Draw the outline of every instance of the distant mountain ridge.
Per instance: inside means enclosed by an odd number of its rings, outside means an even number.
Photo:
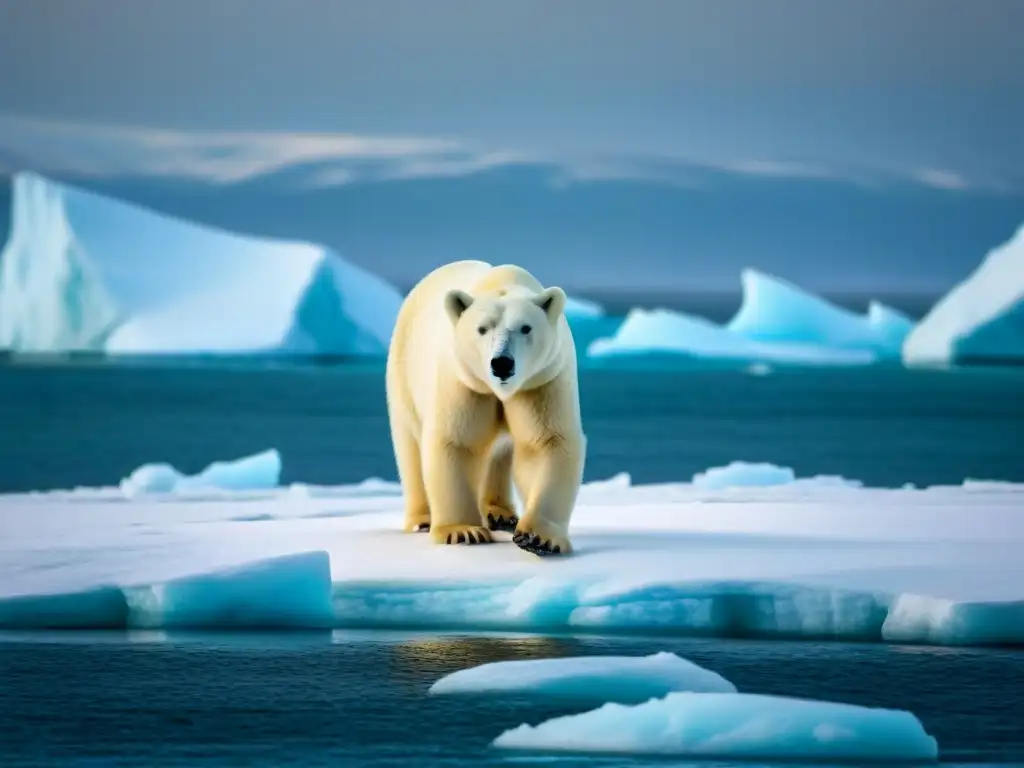
[[[842,303],[865,303],[870,295],[916,316],[974,266],[978,257],[1006,239],[1024,217],[1024,196],[978,195],[917,187],[863,188],[820,180],[756,178],[710,173],[697,188],[640,180],[555,184],[550,168],[517,166],[452,178],[405,179],[331,187],[310,187],[307,174],[284,173],[234,185],[214,186],[183,181],[135,179],[71,180],[74,184],[186,219],[257,236],[320,242],[403,289],[438,264],[461,257],[520,263],[581,296],[605,302],[617,295],[673,297],[719,294],[739,302],[738,272],[746,265],[788,277],[808,289]],[[5,237],[10,190],[0,184],[0,236]]]

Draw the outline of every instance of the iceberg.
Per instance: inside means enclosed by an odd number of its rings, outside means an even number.
[[[867,321],[873,332],[888,351],[900,351],[906,339],[915,327],[915,322],[908,316],[873,299],[869,304]]]
[[[927,314],[907,337],[902,350],[903,361],[909,365],[941,365],[959,362],[1018,362],[1024,359],[1024,225],[1009,240],[991,251],[970,276],[950,290]]]
[[[670,653],[663,652],[644,657],[595,656],[493,662],[457,671],[438,680],[429,689],[430,694],[518,693],[578,700],[598,700],[602,702],[637,702],[679,691],[700,692],[736,692],[735,686],[720,675]]]
[[[877,355],[870,349],[835,349],[803,343],[763,342],[752,340],[703,318],[665,309],[646,310],[635,308],[630,311],[612,337],[595,339],[587,349],[587,356],[596,359],[655,354],[677,354],[691,357],[738,361],[753,361],[800,365],[864,365],[876,362]]]
[[[232,461],[215,461],[197,474],[188,477],[167,463],[149,463],[139,467],[120,483],[120,488],[126,497],[157,493],[166,494],[216,489],[232,491],[262,490],[278,486],[281,472],[281,460],[279,452],[275,448]]]
[[[659,354],[673,354],[721,360],[802,365],[862,365],[898,359],[903,342],[914,324],[909,317],[876,301],[870,303],[867,314],[863,316],[836,306],[787,282],[752,269],[742,271],[743,300],[741,308],[724,327],[703,318],[665,309],[632,309],[611,337],[594,340],[587,349],[588,357],[599,358]]]
[[[824,476],[797,479],[795,471],[788,467],[782,467],[769,463],[755,463],[735,461],[723,467],[713,467],[695,474],[692,480],[693,485],[698,488],[719,490],[728,488],[765,487],[795,484],[806,485],[823,485],[859,487],[862,483],[840,477]]]
[[[14,176],[11,234],[0,256],[0,348],[31,353],[91,352],[115,354],[287,354],[379,356],[385,354],[402,297],[392,286],[320,245],[246,237],[189,223],[29,173]]]
[[[740,309],[726,326],[729,331],[752,341],[790,344],[806,344],[827,349],[870,350],[882,358],[898,359],[903,340],[914,323],[906,316],[877,302],[871,302],[866,317],[841,308],[786,281],[748,268],[742,271],[743,302]]]
[[[564,312],[569,321],[584,319],[592,319],[605,316],[604,308],[599,304],[595,302],[571,296],[567,296]]]
[[[673,693],[632,707],[611,703],[587,712],[554,718],[533,726],[525,724],[500,734],[492,744],[502,749],[559,752],[667,755],[709,759],[755,759],[777,761],[839,761],[930,762],[938,760],[938,744],[913,713],[839,703],[754,694],[704,693]]]
[[[484,547],[435,547],[426,537],[401,534],[402,498],[396,485],[378,480],[340,487],[295,486],[248,490],[176,488],[169,492],[125,495],[119,487],[0,496],[0,628],[76,628],[186,624],[193,628],[223,625],[235,616],[246,625],[279,622],[285,627],[540,632],[891,642],[970,646],[1024,646],[1024,515],[1024,485],[969,480],[959,487],[873,489],[841,478],[790,478],[787,469],[760,465],[757,478],[744,469],[728,481],[633,484],[625,473],[582,486],[572,524],[574,555],[543,563],[525,555],[503,535]]]

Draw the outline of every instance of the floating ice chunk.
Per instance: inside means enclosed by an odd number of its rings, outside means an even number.
[[[991,251],[969,277],[950,290],[929,312],[908,336],[903,347],[903,360],[908,364],[944,364],[952,362],[991,361],[1024,361],[1024,226],[1021,226],[1010,240]]]
[[[793,469],[788,467],[782,467],[768,463],[751,463],[740,461],[735,461],[723,467],[714,467],[695,474],[692,480],[693,486],[705,490],[721,490],[730,488],[753,487],[766,487],[798,483],[803,486],[832,487],[860,487],[860,482],[836,476],[820,476],[798,479]]]
[[[593,318],[605,316],[604,308],[599,304],[595,302],[579,298],[568,296],[564,310],[565,314],[569,320],[580,318]]]
[[[127,625],[129,609],[124,592],[117,587],[98,587],[93,589],[73,593],[32,595],[0,599],[0,628],[11,629],[121,629]]]
[[[850,349],[871,350],[881,357],[898,358],[903,340],[912,326],[912,320],[873,301],[866,317],[840,307],[778,278],[750,269],[744,269],[741,274],[743,301],[740,309],[727,325],[729,331],[752,341],[791,344],[805,344],[831,349]]]
[[[455,672],[438,680],[428,689],[431,694],[500,693],[525,693],[562,698],[633,703],[679,691],[702,692],[736,692],[735,686],[720,675],[670,653],[663,652],[644,657],[600,656],[504,661],[485,664]]]
[[[704,489],[713,490],[735,487],[758,487],[782,485],[794,482],[796,478],[795,473],[791,468],[778,466],[768,463],[752,463],[735,461],[723,467],[714,467],[695,474],[692,480],[694,486]]]
[[[123,494],[129,498],[144,494],[158,494],[183,493],[213,489],[232,491],[262,490],[277,487],[281,471],[281,460],[279,452],[274,448],[232,461],[215,461],[196,475],[186,476],[167,463],[155,463],[142,465],[121,481],[120,487]]]
[[[874,363],[878,356],[870,349],[836,349],[800,343],[763,343],[745,338],[703,318],[663,309],[650,310],[632,309],[612,337],[595,339],[587,348],[588,357],[599,358],[661,354],[675,354],[693,357],[737,361],[765,361],[803,365],[862,365]]]
[[[554,718],[535,726],[525,724],[503,733],[493,742],[498,748],[564,752],[629,753],[727,759],[917,762],[938,760],[938,745],[914,715],[906,711],[869,708],[846,704],[761,695],[728,693],[673,693],[632,707],[611,703],[589,712]]]
[[[282,464],[279,452],[275,449],[270,449],[257,454],[231,461],[215,461],[197,475],[185,479],[186,487],[214,487],[226,490],[250,490],[276,487],[279,481]]]
[[[1024,644],[1024,568],[1019,555],[1024,536],[1023,484],[981,482],[921,490],[851,488],[840,479],[810,478],[768,488],[698,489],[690,483],[634,485],[625,475],[583,487],[573,520],[573,541],[579,556],[538,565],[514,546],[437,549],[420,537],[400,535],[401,498],[318,488],[304,493],[281,487],[265,492],[147,495],[127,501],[116,488],[106,495],[54,494],[0,496],[0,626],[111,626],[125,610],[117,591],[131,595],[132,616],[160,615],[161,585],[181,575],[207,573],[245,560],[328,548],[333,566],[333,623],[335,627],[635,634],[913,642],[957,645]]]
[[[263,560],[216,572],[177,579],[151,588],[132,589],[127,591],[131,611],[130,622],[132,626],[158,628],[256,628],[273,629],[296,628],[308,629],[331,627],[333,622],[332,589],[329,554],[322,552],[309,552]]]
[[[209,354],[318,354],[380,356],[384,355],[402,297],[391,285],[319,245],[246,237],[183,221],[26,172],[14,176],[11,235],[0,256],[0,347],[27,352],[104,351],[112,353]]]

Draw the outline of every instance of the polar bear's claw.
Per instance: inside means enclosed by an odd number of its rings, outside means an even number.
[[[435,542],[443,544],[454,545],[463,544],[472,545],[489,543],[493,540],[489,531],[481,526],[453,525],[432,529],[431,534]]]
[[[543,538],[538,534],[528,531],[518,531],[513,536],[513,542],[525,551],[538,556],[546,556],[564,554],[568,554],[570,550],[568,543],[557,537]]]
[[[514,532],[519,522],[518,517],[513,513],[506,510],[495,507],[491,507],[487,515],[488,528],[492,531]]]

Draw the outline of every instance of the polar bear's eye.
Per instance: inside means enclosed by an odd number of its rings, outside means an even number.
[[[523,325],[521,329],[521,331],[524,335],[528,335],[531,331],[532,330],[531,326],[527,325]]]
[[[479,328],[478,326],[478,331],[479,335],[485,335],[487,331],[486,327],[480,326]]]

